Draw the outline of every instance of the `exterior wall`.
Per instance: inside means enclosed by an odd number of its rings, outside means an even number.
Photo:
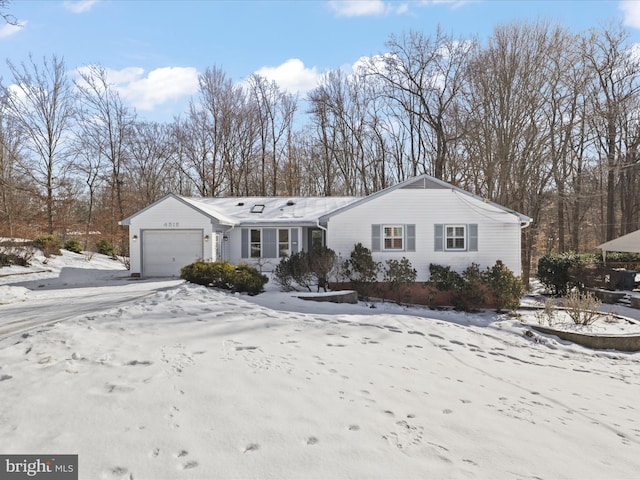
[[[215,240],[214,231],[216,226],[212,224],[212,220],[179,200],[168,196],[162,201],[143,211],[131,219],[129,227],[130,257],[130,271],[132,275],[140,275],[142,267],[141,236],[141,230],[167,230],[190,229],[202,229],[204,238],[208,237],[208,241],[204,241],[204,260],[215,260]]]
[[[517,275],[521,275],[521,230],[519,217],[468,196],[449,189],[398,189],[372,199],[331,217],[328,224],[327,245],[345,259],[349,257],[356,243],[360,242],[367,248],[372,249],[371,225],[376,224],[390,225],[397,224],[415,224],[415,252],[404,251],[394,252],[385,251],[372,253],[374,260],[384,263],[388,259],[408,258],[418,273],[418,281],[426,281],[429,277],[429,263],[452,266],[455,271],[461,272],[473,263],[477,263],[483,269],[494,265],[497,260],[502,260],[505,265]],[[478,224],[478,251],[435,251],[435,238],[434,229],[436,224]]]

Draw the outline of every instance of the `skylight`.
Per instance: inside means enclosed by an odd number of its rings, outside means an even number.
[[[251,209],[251,213],[263,213],[265,206],[264,204],[254,204]]]

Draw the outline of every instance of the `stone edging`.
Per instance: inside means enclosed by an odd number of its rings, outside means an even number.
[[[636,334],[630,335],[608,335],[586,334],[556,330],[552,328],[529,324],[527,326],[541,333],[554,335],[560,338],[589,348],[602,350],[609,349],[628,352],[636,352],[640,351],[640,335]]]
[[[297,295],[299,299],[320,302],[345,303],[356,304],[358,303],[358,297],[357,292],[353,291],[337,291],[329,293],[309,294],[305,294]]]

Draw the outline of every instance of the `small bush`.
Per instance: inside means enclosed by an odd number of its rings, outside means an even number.
[[[338,269],[337,258],[335,251],[325,246],[321,246],[313,249],[309,256],[309,267],[316,280],[318,292],[321,287],[326,291],[330,277],[335,276]]]
[[[232,291],[245,292],[251,295],[256,295],[264,291],[264,285],[269,281],[266,275],[262,274],[256,269],[250,265],[242,264],[235,269],[233,277],[233,282]]]
[[[30,265],[30,261],[33,257],[34,253],[34,247],[30,245],[18,246],[0,246],[0,267],[16,265],[26,267]]]
[[[430,275],[430,279],[428,283],[434,285],[438,290],[445,291],[460,291],[464,286],[464,280],[460,274],[454,271],[448,266],[444,266],[436,264],[430,264],[429,267]]]
[[[34,239],[33,244],[35,247],[40,249],[47,258],[53,255],[60,255],[62,254],[60,250],[62,246],[61,242],[58,240],[56,236],[49,234],[42,234]]]
[[[414,283],[417,277],[417,273],[416,269],[412,267],[411,262],[406,257],[402,257],[402,259],[400,260],[391,259],[386,261],[386,268],[384,274],[384,278],[386,282],[389,282],[391,289],[396,295],[398,301],[401,301],[403,297],[403,289],[408,286]]]
[[[581,292],[577,290],[574,290],[564,297],[562,303],[566,308],[567,313],[575,324],[586,326],[591,325],[601,315],[598,311],[601,305],[601,301],[594,296],[591,292]]]
[[[381,267],[379,262],[374,261],[370,250],[359,243],[354,245],[354,249],[351,253],[349,259],[345,260],[344,265],[344,271],[359,293],[365,295],[369,294],[373,285],[377,280]]]
[[[112,256],[116,255],[116,247],[108,240],[103,238],[96,241],[96,248],[98,253],[103,255]]]
[[[554,301],[551,299],[546,299],[542,310],[537,310],[534,314],[535,318],[537,319],[539,324],[544,325],[546,320],[549,326],[553,326],[555,321],[557,308]]]
[[[434,285],[438,290],[453,292],[452,303],[458,309],[467,311],[486,304],[486,293],[491,293],[495,302],[497,310],[500,311],[506,308],[513,309],[517,308],[524,293],[524,287],[521,280],[516,277],[499,259],[494,266],[482,271],[479,265],[474,263],[461,274],[451,270],[451,267],[434,264],[430,264],[430,281],[426,284]]]
[[[82,252],[82,248],[81,244],[79,240],[75,238],[72,238],[65,241],[63,248],[71,252],[80,254]]]
[[[297,290],[296,285],[311,291],[310,287],[313,282],[313,275],[311,271],[308,254],[305,252],[299,252],[287,257],[282,258],[278,265],[274,268],[274,278],[284,291],[288,291]]]
[[[495,301],[497,310],[500,311],[506,308],[513,310],[519,307],[521,298],[525,295],[525,290],[522,280],[514,275],[512,271],[505,266],[502,261],[498,260],[494,266],[487,271],[488,284]]]
[[[264,286],[268,280],[266,276],[259,273],[255,268],[248,265],[242,264],[236,267],[228,261],[211,262],[199,261],[182,268],[180,277],[188,281],[201,285],[208,286],[230,290],[236,292],[244,292],[254,295],[262,292]]]

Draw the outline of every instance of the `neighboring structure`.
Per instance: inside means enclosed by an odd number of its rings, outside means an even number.
[[[606,262],[606,256],[607,252],[617,252],[640,253],[640,229],[630,233],[609,241],[597,246],[599,248],[603,250],[603,257]]]
[[[429,263],[448,265],[459,271],[476,262],[484,269],[501,259],[517,276],[521,274],[521,228],[528,226],[531,221],[529,217],[495,204],[430,176],[421,175],[366,197],[284,197],[190,198],[168,195],[119,223],[129,226],[131,272],[133,276],[177,276],[181,267],[197,260],[228,260],[235,264],[243,262],[257,265],[264,271],[271,271],[282,257],[304,250],[309,251],[316,245],[327,245],[344,259],[349,257],[356,243],[361,243],[373,252],[374,259],[382,261],[407,257],[418,272],[418,280],[427,280],[429,276]]]

